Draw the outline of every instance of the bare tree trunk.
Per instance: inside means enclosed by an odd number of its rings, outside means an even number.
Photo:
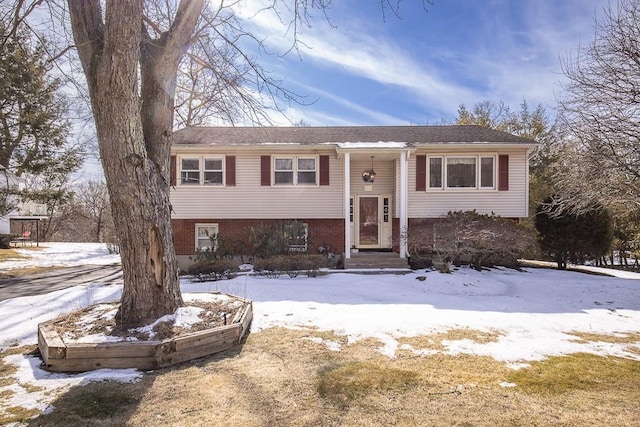
[[[202,7],[202,1],[181,1],[174,24],[158,41],[157,48],[148,48],[157,40],[149,40],[142,30],[143,24],[142,0],[107,0],[104,23],[99,0],[69,0],[74,36],[89,88],[98,137],[101,157],[111,201],[112,212],[119,239],[124,275],[124,287],[121,304],[116,321],[119,328],[129,328],[146,324],[166,314],[174,312],[182,303],[177,274],[177,266],[172,237],[169,196],[169,159],[175,79],[175,71],[185,50]],[[142,62],[143,102],[138,96],[138,66],[142,58]]]
[[[96,219],[96,223],[95,238],[94,236],[95,242],[101,243],[102,241],[101,236],[102,232],[103,214],[101,210],[100,210]]]

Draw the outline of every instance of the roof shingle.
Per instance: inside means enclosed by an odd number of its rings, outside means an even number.
[[[270,144],[291,144],[314,145],[326,143],[363,142],[402,142],[412,144],[465,143],[475,143],[536,144],[534,141],[507,133],[475,125],[452,125],[448,126],[368,126],[306,127],[204,127],[194,126],[181,129],[174,133],[174,145],[247,145]]]

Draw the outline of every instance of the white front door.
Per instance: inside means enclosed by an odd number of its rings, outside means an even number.
[[[357,246],[360,248],[381,248],[380,239],[380,196],[374,195],[370,196],[358,196],[358,221],[357,226],[358,242]]]

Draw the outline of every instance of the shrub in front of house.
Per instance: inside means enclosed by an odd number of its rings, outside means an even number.
[[[517,259],[536,251],[536,239],[530,231],[518,225],[515,221],[492,215],[485,215],[472,211],[455,211],[437,219],[425,220],[412,224],[407,246],[412,266],[417,268],[430,264],[434,265],[444,271],[450,262],[456,265],[469,264],[478,270],[487,267],[498,265],[513,267],[518,265]]]
[[[238,270],[238,266],[232,259],[212,259],[197,262],[190,266],[187,273],[191,275],[198,281],[214,281],[233,278]]]
[[[535,226],[539,233],[539,239],[543,254],[556,262],[559,269],[565,269],[568,262],[582,264],[589,259],[596,259],[608,253],[611,247],[614,235],[613,220],[610,213],[599,204],[594,204],[591,208],[579,213],[575,213],[565,210],[553,201],[553,197],[548,197],[537,209],[535,221]]]
[[[208,248],[198,249],[194,255],[189,258],[196,263],[204,261],[209,261],[219,259],[238,259],[241,261],[246,252],[246,248],[243,241],[228,237],[221,233],[210,236],[211,245]]]
[[[258,258],[268,258],[291,253],[306,253],[310,244],[305,224],[299,221],[291,220],[279,221],[272,223],[262,223],[248,228],[248,236],[249,248],[253,257]]]
[[[283,256],[274,256],[266,258],[258,258],[253,261],[253,268],[254,272],[260,275],[270,278],[279,278],[281,274],[286,263],[282,261]]]
[[[297,277],[301,274],[305,274],[309,277],[315,277],[318,275],[320,268],[325,267],[327,263],[326,257],[322,255],[308,254],[297,254],[293,255],[281,255],[273,257],[256,259],[253,264],[255,272],[266,277],[273,278],[278,278],[282,273],[286,273],[291,278]]]

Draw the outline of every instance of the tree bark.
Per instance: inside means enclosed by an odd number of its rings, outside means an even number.
[[[143,0],[107,0],[103,23],[100,0],[68,0],[74,37],[87,80],[98,137],[100,153],[120,245],[124,278],[124,288],[120,307],[116,320],[118,330],[145,325],[166,314],[172,313],[183,304],[179,286],[171,223],[171,209],[169,201],[169,156],[172,137],[173,104],[176,70],[189,42],[202,7],[202,1],[181,1],[173,26],[158,40],[151,40],[143,31]],[[138,92],[138,66],[142,62],[142,101]]]

